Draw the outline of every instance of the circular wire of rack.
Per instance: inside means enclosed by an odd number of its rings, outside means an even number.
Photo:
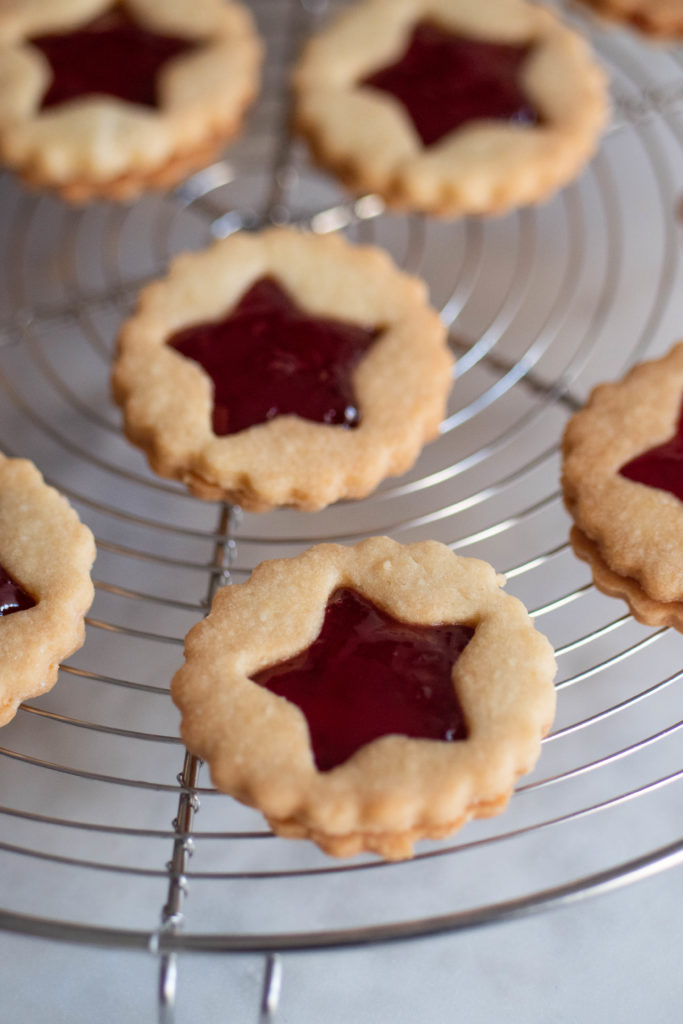
[[[3,862],[1,929],[108,946],[150,949],[167,957],[178,950],[275,951],[410,938],[502,920],[617,887],[681,862],[683,682],[675,633],[644,628],[592,587],[587,569],[571,555],[558,483],[558,447],[563,425],[594,383],[671,344],[681,317],[678,209],[683,128],[683,62],[676,50],[651,50],[633,36],[584,21],[612,78],[616,115],[600,152],[582,179],[545,206],[491,221],[441,222],[386,214],[376,196],[350,200],[288,135],[285,82],[293,54],[329,4],[252,2],[269,50],[264,91],[245,134],[224,159],[167,196],[151,197],[132,207],[96,206],[77,212],[3,180],[0,192],[2,271],[0,282],[0,446],[7,454],[29,456],[78,509],[97,535],[96,594],[85,647],[68,662],[53,693],[25,705],[0,738],[0,856]],[[183,750],[167,689],[188,628],[205,614],[216,587],[243,580],[264,557],[283,557],[320,540],[354,541],[377,532],[407,541],[435,537],[459,552],[486,558],[508,575],[508,589],[523,599],[558,650],[559,714],[536,772],[519,786],[507,813],[441,843],[421,843],[414,861],[388,865],[369,858],[336,863],[306,845],[273,838],[257,814],[214,792],[201,765]],[[383,245],[404,268],[425,277],[450,333],[459,368],[442,433],[405,477],[389,481],[370,498],[310,515],[281,511],[259,517],[191,498],[179,485],[155,477],[123,436],[107,383],[116,333],[141,284],[160,274],[174,254],[239,229],[282,220]]]

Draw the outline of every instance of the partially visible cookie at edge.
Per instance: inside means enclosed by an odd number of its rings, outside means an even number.
[[[638,582],[631,577],[621,575],[611,570],[601,555],[598,546],[592,541],[577,527],[573,526],[570,532],[570,540],[573,552],[590,566],[595,585],[600,591],[608,596],[620,598],[626,602],[632,615],[642,624],[659,627],[671,627],[683,632],[683,601],[658,601],[648,596]]]
[[[308,43],[294,72],[296,130],[305,136],[319,164],[337,174],[354,193],[376,192],[392,207],[449,217],[465,214],[499,214],[525,204],[541,202],[578,175],[596,149],[609,112],[606,79],[585,41],[548,10],[524,0],[400,0],[362,0],[344,11]],[[409,53],[413,72],[417,34],[423,30],[494,45],[491,79],[484,82],[486,96],[498,90],[498,64],[507,62],[500,49],[521,48],[522,61],[516,74],[523,94],[521,102],[500,119],[475,111],[473,118],[426,145],[401,99],[366,82]],[[449,102],[448,83],[435,82],[437,100],[425,103],[432,121],[434,108]],[[425,57],[427,68],[453,67],[455,61],[440,55],[438,39],[432,56]],[[470,63],[481,70],[483,57],[477,55]],[[529,107],[535,108],[536,117],[528,121]]]
[[[564,433],[562,481],[565,503],[576,525],[571,541],[578,555],[591,564],[596,585],[607,594],[624,597],[637,619],[648,624],[683,626],[683,500],[667,486],[682,478],[683,448],[680,442],[683,404],[683,343],[679,343],[663,357],[636,365],[618,382],[601,384],[593,390],[584,409],[572,416]]]
[[[680,38],[683,34],[683,0],[578,0],[599,14],[613,21],[629,25],[646,35],[663,40]]]
[[[147,189],[165,189],[210,162],[240,129],[243,116],[258,90],[262,46],[248,10],[237,0],[177,0],[171,5],[148,0],[8,0],[0,8],[0,159],[29,186],[56,190],[64,199],[79,203],[99,198],[128,201]],[[79,59],[80,47],[88,47],[92,56]]]
[[[85,636],[84,617],[92,602],[94,591],[89,573],[96,553],[92,532],[82,523],[66,499],[46,483],[32,461],[0,456],[0,623],[0,726],[13,719],[20,702],[48,691],[57,680],[59,663],[82,645]]]

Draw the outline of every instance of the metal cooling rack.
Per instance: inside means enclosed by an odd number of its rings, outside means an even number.
[[[558,490],[558,442],[565,420],[597,380],[618,376],[633,360],[668,348],[683,324],[678,210],[683,190],[683,57],[582,19],[612,77],[616,116],[599,154],[583,178],[547,205],[499,220],[450,223],[386,214],[374,196],[351,201],[287,134],[286,74],[293,55],[326,6],[309,0],[253,0],[269,54],[264,91],[243,138],[221,163],[196,176],[175,193],[123,208],[103,205],[75,212],[2,179],[0,190],[0,447],[9,454],[32,457],[52,483],[68,495],[97,536],[96,594],[85,647],[71,659],[53,693],[24,706],[0,739],[0,926],[7,930],[98,945],[152,950],[161,959],[160,1018],[172,1020],[178,950],[277,951],[412,937],[501,920],[623,884],[682,861],[680,736],[683,707],[680,635],[635,624],[620,603],[601,596],[567,546],[568,523]],[[205,614],[215,587],[244,579],[262,558],[289,555],[322,538],[351,542],[379,532],[407,541],[430,537],[490,561],[508,574],[508,589],[526,602],[558,651],[559,714],[536,773],[522,782],[505,816],[469,826],[445,843],[422,843],[413,862],[388,865],[369,858],[332,862],[314,848],[273,838],[257,814],[212,791],[202,765],[183,751],[167,689],[188,628]],[[142,455],[124,441],[107,382],[115,335],[141,284],[162,272],[172,255],[243,227],[284,221],[383,245],[403,267],[426,277],[459,357],[458,376],[442,433],[407,476],[387,483],[371,498],[308,515],[284,511],[258,517],[199,501],[148,472]],[[263,1019],[272,1017],[277,999],[278,960],[268,959]]]

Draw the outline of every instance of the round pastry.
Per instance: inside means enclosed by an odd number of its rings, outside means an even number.
[[[318,162],[336,173],[353,191],[378,193],[391,206],[445,216],[501,213],[517,206],[541,201],[578,175],[595,150],[608,113],[605,79],[583,39],[561,24],[549,10],[522,0],[361,0],[308,43],[293,76],[297,100],[294,126],[306,137]]]
[[[5,0],[0,10],[0,158],[28,184],[56,189],[66,199],[81,203],[97,197],[128,200],[148,188],[166,188],[209,162],[238,131],[246,108],[257,92],[261,46],[247,10],[233,0],[174,0],[166,3],[144,0]]]
[[[144,448],[154,471],[183,481],[198,497],[231,501],[253,512],[286,505],[312,510],[337,500],[366,496],[385,476],[404,472],[412,465],[425,441],[435,436],[444,413],[453,368],[443,324],[427,303],[425,284],[397,269],[385,252],[373,247],[355,246],[340,237],[307,235],[292,229],[270,229],[260,233],[237,233],[204,251],[178,256],[166,278],[143,289],[137,312],[121,331],[113,378],[114,395],[123,408],[126,436]]]
[[[620,381],[595,387],[585,408],[571,418],[564,434],[563,486],[565,503],[576,524],[571,541],[577,554],[590,563],[596,585],[610,595],[624,597],[637,619],[651,625],[671,625],[683,631],[683,394],[683,343],[679,343],[664,357],[637,365]]]
[[[683,0],[581,0],[600,14],[611,19],[629,24],[642,32],[655,37],[668,38],[680,37],[683,33]]]
[[[66,499],[45,483],[37,468],[29,460],[8,458],[0,454],[0,726],[13,718],[21,701],[49,690],[56,681],[60,662],[80,647],[84,639],[84,616],[94,598],[90,572],[95,555],[94,539],[89,529],[81,523]]]
[[[181,735],[191,752],[208,761],[215,787],[262,811],[277,835],[310,839],[332,855],[350,856],[366,849],[392,860],[411,856],[416,839],[445,837],[471,818],[491,816],[505,808],[517,777],[534,766],[555,711],[554,660],[549,642],[535,630],[521,602],[500,590],[503,581],[486,562],[459,557],[444,545],[430,541],[403,546],[383,536],[349,547],[330,544],[317,545],[295,558],[262,563],[247,582],[217,592],[209,617],[192,628],[186,639],[186,662],[172,680],[172,696],[182,713]]]

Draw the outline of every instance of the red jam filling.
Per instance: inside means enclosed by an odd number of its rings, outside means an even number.
[[[48,108],[86,95],[103,94],[132,103],[153,107],[158,105],[156,84],[158,72],[165,62],[192,48],[193,44],[185,40],[156,33],[139,25],[118,6],[71,32],[48,34],[30,39],[31,44],[41,51],[49,63],[52,73],[52,81],[42,101],[42,108]]]
[[[670,492],[683,502],[683,408],[682,408],[675,435],[664,443],[646,451],[628,462],[620,468],[619,473],[627,479]]]
[[[363,80],[361,84],[388,92],[404,105],[425,147],[468,122],[480,119],[499,119],[529,124],[538,123],[542,118],[524,93],[519,81],[521,68],[530,52],[530,47],[486,42],[453,34],[428,21],[417,23],[405,53],[396,63],[379,70]]]
[[[35,606],[36,602],[6,571],[1,565],[0,568],[0,616],[5,616],[21,610],[27,609]]]
[[[326,771],[346,761],[361,747],[382,736],[392,734],[446,741],[464,740],[469,733],[452,681],[453,666],[475,632],[471,627],[455,624],[430,626],[410,624],[396,620],[352,589],[339,589],[329,599],[321,632],[309,648],[280,664],[261,670],[252,680],[296,704],[307,718],[315,764],[320,771]]]
[[[190,327],[171,337],[168,343],[184,356],[200,364],[214,383],[213,431],[218,435],[232,434],[282,415],[291,414],[324,424],[354,427],[361,421],[351,375],[380,330],[345,322],[313,316],[301,309],[273,278],[265,277],[257,281],[223,320]]]

